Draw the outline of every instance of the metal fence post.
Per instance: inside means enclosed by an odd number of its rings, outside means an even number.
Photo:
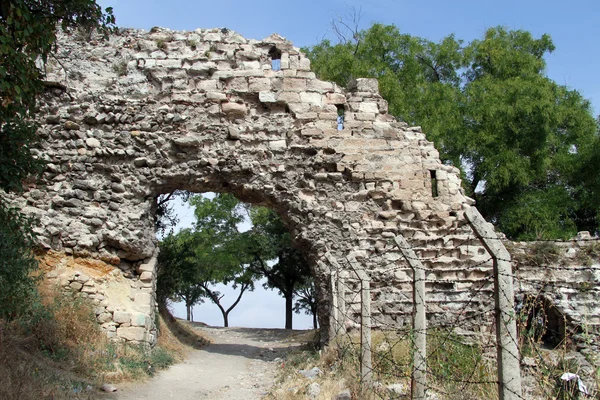
[[[342,333],[346,333],[345,328],[346,308],[345,295],[346,297],[344,277],[345,279],[345,274],[341,267],[335,258],[328,251],[325,256],[336,272],[335,291],[337,295],[335,302],[337,303],[336,308],[336,317],[335,336],[338,336]]]
[[[414,308],[413,319],[413,329],[415,336],[414,340],[413,365],[413,371],[411,383],[411,398],[415,400],[426,400],[427,378],[426,372],[427,364],[426,356],[427,352],[426,345],[427,323],[426,318],[425,281],[426,279],[424,267],[408,243],[403,236],[399,235],[394,238],[397,245],[413,271],[413,304]]]
[[[500,400],[515,400],[522,399],[521,379],[514,305],[514,294],[511,263],[510,255],[494,231],[492,225],[487,223],[475,207],[470,207],[465,211],[464,215],[483,245],[490,254],[493,260],[495,289],[496,325],[498,373]]]
[[[338,335],[347,333],[346,332],[345,320],[346,316],[346,291],[345,274],[342,270],[337,276],[337,302],[340,316],[337,322],[338,323],[336,333]]]
[[[371,384],[373,377],[371,345],[371,312],[370,281],[369,277],[365,270],[359,264],[354,255],[349,254],[346,258],[359,278],[361,283],[361,379],[364,384]]]
[[[338,307],[338,293],[337,289],[338,281],[338,270],[332,270],[330,274],[330,282],[331,300],[331,304],[329,316],[329,342],[335,339],[338,333],[339,321],[340,317]],[[320,261],[318,263],[322,269],[326,269],[325,264]]]

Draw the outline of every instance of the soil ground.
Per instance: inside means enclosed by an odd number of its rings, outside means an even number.
[[[159,373],[149,381],[118,385],[118,392],[104,395],[101,399],[130,400],[138,400],[142,399],[155,400],[177,399],[248,400],[262,398],[273,385],[277,370],[282,365],[284,354],[300,347],[311,339],[313,331],[299,331],[279,329],[227,328],[210,327],[200,323],[187,323],[202,335],[210,339],[212,343],[199,350],[192,349],[184,361]]]

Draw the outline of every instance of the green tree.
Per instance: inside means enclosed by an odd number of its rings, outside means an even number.
[[[193,229],[185,229],[176,234],[170,234],[161,241],[159,258],[158,291],[159,298],[163,302],[167,299],[185,302],[189,320],[192,315],[192,307],[207,298],[217,305],[222,314],[225,328],[229,325],[229,314],[238,305],[245,291],[254,289],[255,274],[249,269],[250,255],[245,252],[245,238],[238,230],[237,226],[243,221],[246,212],[234,196],[226,194],[218,194],[213,198],[208,198],[198,195],[191,197],[190,202],[194,209],[196,220]],[[216,283],[232,284],[234,289],[239,288],[238,296],[228,308],[222,304],[223,295],[214,289]]]
[[[286,314],[285,323],[285,329],[292,329],[293,324],[294,296],[300,288],[309,285],[312,277],[309,265],[300,252],[292,244],[290,233],[284,225],[281,219],[273,210],[262,207],[258,207],[250,209],[250,214],[253,226],[252,230],[248,232],[247,244],[249,253],[254,257],[250,267],[255,273],[264,276],[267,280],[265,287],[277,289],[284,298]]]
[[[186,305],[187,319],[193,321],[193,306],[202,303],[204,297],[206,297],[204,289],[198,284],[203,272],[195,260],[195,249],[193,245],[194,239],[193,232],[189,229],[185,229],[176,234],[171,233],[162,239],[160,243],[160,250],[158,264],[157,296],[160,303],[165,304],[168,299],[182,302]]]
[[[326,40],[305,50],[312,62],[313,69],[320,78],[334,81],[343,86],[355,77],[374,77],[379,79],[380,92],[389,103],[390,114],[410,124],[423,126],[429,140],[434,142],[443,161],[463,169],[463,181],[467,194],[475,198],[482,213],[510,237],[516,239],[544,239],[570,237],[579,229],[598,230],[598,188],[593,178],[581,174],[592,169],[597,140],[597,125],[591,113],[589,102],[576,91],[558,84],[545,76],[545,56],[555,49],[548,34],[535,39],[529,32],[499,27],[488,29],[483,38],[465,45],[451,34],[438,43],[399,32],[395,26],[375,24],[367,30],[360,31],[350,39],[334,45]]]
[[[310,279],[308,282],[296,288],[294,294],[296,298],[296,301],[294,305],[294,309],[295,313],[300,314],[303,310],[305,314],[312,315],[313,325],[313,329],[317,329],[318,327],[317,313],[318,309],[318,302],[315,289],[314,280]]]
[[[0,189],[4,192],[21,191],[27,177],[34,177],[42,171],[43,163],[32,154],[31,148],[38,140],[36,133],[37,126],[32,121],[35,116],[36,98],[44,89],[43,73],[35,63],[39,60],[45,63],[55,46],[57,29],[69,30],[80,27],[88,29],[99,28],[109,28],[115,23],[111,8],[103,10],[92,0],[11,0],[0,2]],[[0,300],[3,305],[0,317],[14,317],[25,309],[34,287],[31,274],[37,265],[31,251],[33,240],[30,222],[8,206],[4,196],[0,193]]]

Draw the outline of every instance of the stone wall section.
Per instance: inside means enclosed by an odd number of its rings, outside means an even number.
[[[246,39],[231,30],[215,29],[177,32],[155,27],[150,31],[124,30],[106,40],[61,36],[56,58],[47,65],[47,80],[55,82],[40,101],[41,144],[34,152],[48,163],[42,179],[14,201],[28,214],[37,217],[40,246],[55,266],[54,279],[78,295],[91,298],[98,307],[98,320],[110,335],[124,340],[155,342],[154,326],[157,243],[154,230],[155,196],[178,189],[199,192],[233,192],[241,201],[270,206],[282,216],[298,247],[303,250],[313,268],[321,303],[320,326],[328,326],[330,267],[316,264],[329,251],[344,268],[350,269],[344,257],[352,251],[373,280],[373,320],[380,327],[405,325],[410,322],[412,305],[412,273],[391,238],[403,233],[428,268],[429,319],[443,325],[462,313],[473,315],[460,329],[479,330],[482,321],[490,322],[491,264],[484,248],[476,242],[462,212],[474,203],[462,193],[458,169],[441,163],[437,152],[418,127],[410,127],[387,114],[387,103],[380,97],[376,79],[357,79],[346,91],[329,82],[317,80],[308,60],[298,49],[277,34],[260,41]],[[86,263],[111,270],[98,278],[81,269]],[[274,47],[281,52],[281,71],[272,71],[270,54]],[[345,109],[344,130],[337,130],[337,108]]]
[[[546,312],[560,317],[564,322],[560,324],[561,332],[567,335],[574,346],[583,353],[587,353],[599,361],[600,347],[600,283],[600,239],[591,237],[588,232],[580,232],[575,240],[563,242],[546,242],[508,243],[507,247],[515,262],[515,291],[517,295],[517,302],[526,302],[527,298],[537,298],[546,303]]]

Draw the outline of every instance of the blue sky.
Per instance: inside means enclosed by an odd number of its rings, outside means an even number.
[[[298,47],[307,46],[318,43],[323,37],[332,37],[330,27],[331,19],[355,9],[360,9],[362,13],[360,28],[367,28],[374,22],[394,24],[403,32],[437,41],[451,33],[467,42],[482,36],[486,28],[502,25],[512,29],[528,30],[537,37],[544,33],[550,34],[556,46],[556,51],[547,57],[547,75],[559,83],[578,90],[587,98],[591,100],[596,114],[600,113],[600,80],[597,75],[600,64],[600,0],[575,0],[569,1],[547,0],[433,0],[426,1],[388,0],[359,1],[355,0],[311,0],[289,1],[257,0],[252,1],[236,0],[204,1],[182,0],[99,0],[102,7],[113,6],[118,26],[147,29],[158,26],[179,30],[192,30],[198,28],[228,27],[248,38],[261,39],[273,33],[278,33],[290,40]]]
[[[487,28],[499,25],[512,29],[529,30],[536,38],[545,33],[550,34],[556,46],[556,51],[547,57],[547,75],[557,82],[578,90],[593,103],[595,114],[600,114],[600,81],[598,74],[600,67],[600,0],[575,0],[569,1],[547,0],[433,0],[426,1],[384,0],[359,1],[355,0],[306,0],[288,1],[258,0],[250,1],[236,0],[204,1],[182,0],[98,0],[103,7],[112,6],[119,26],[145,29],[160,26],[176,30],[193,30],[197,28],[227,27],[248,38],[261,39],[277,32],[299,47],[310,46],[325,38],[335,39],[330,29],[332,18],[360,9],[361,13],[360,28],[365,29],[375,22],[394,24],[403,32],[437,41],[452,33],[466,42],[482,37]],[[230,316],[230,323],[237,326],[282,327],[284,322],[284,300],[274,292],[261,290],[258,284],[259,289],[246,295]],[[222,323],[220,313],[214,304],[207,303],[195,309],[196,319],[215,325]],[[311,325],[309,317],[295,315],[295,327],[308,329]],[[192,213],[184,207],[180,207],[182,222],[190,225]],[[175,306],[177,316],[185,316],[184,307]],[[225,298],[233,297],[230,292]]]

